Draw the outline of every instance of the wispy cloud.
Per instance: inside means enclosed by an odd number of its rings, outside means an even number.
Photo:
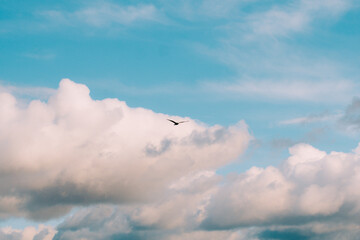
[[[170,15],[196,22],[200,19],[230,19],[237,16],[240,12],[243,6],[246,6],[255,1],[251,0],[201,0],[197,1],[187,0],[170,0],[168,1],[162,1],[161,3],[166,12]]]
[[[304,124],[320,122],[331,121],[335,121],[340,118],[343,114],[340,113],[336,114],[331,114],[327,112],[323,112],[325,113],[315,114],[313,114],[303,117],[296,118],[284,120],[279,122],[280,125],[291,125]]]
[[[351,103],[347,108],[344,114],[340,120],[339,118],[339,122],[342,127],[345,127],[345,129],[350,131],[359,130],[360,128],[360,98],[358,97],[357,97],[353,99]]]
[[[313,1],[305,0],[296,0],[292,1],[274,3],[261,9],[257,8],[249,12],[244,12],[236,18],[231,19],[217,29],[222,36],[214,46],[197,46],[198,51],[209,56],[228,66],[236,72],[233,78],[227,82],[223,80],[211,81],[204,84],[206,88],[228,96],[241,98],[267,100],[316,101],[332,103],[344,103],[357,94],[358,85],[352,76],[346,73],[348,66],[334,58],[325,58],[310,45],[299,44],[296,34],[316,34],[317,29],[324,26],[323,22],[334,22],[351,9],[354,1],[347,1],[333,0],[329,1],[317,0]]]
[[[30,98],[47,99],[51,96],[55,94],[56,90],[51,88],[43,87],[23,87],[4,85],[0,85],[0,93],[2,92],[6,92],[19,97],[21,98],[26,97]]]
[[[267,11],[252,14],[248,16],[246,22],[252,34],[258,35],[281,36],[287,36],[292,33],[302,32],[308,29],[315,20],[318,19],[330,17],[336,17],[347,11],[351,6],[351,0],[342,1],[344,0],[317,0],[313,1],[307,0],[299,0],[297,1],[293,1],[289,4],[276,6]]]
[[[210,90],[227,95],[232,95],[233,97],[244,98],[250,98],[258,100],[266,99],[279,100],[306,101],[335,102],[344,102],[348,101],[350,97],[356,94],[355,88],[356,84],[350,81],[312,81],[294,80],[290,81],[276,80],[264,80],[260,81],[254,80],[245,80],[232,83],[220,83],[210,82],[204,84],[204,87]]]
[[[150,4],[146,4],[132,5],[125,6],[104,1],[100,3],[93,4],[71,12],[69,11],[50,10],[39,12],[38,11],[38,15],[46,18],[51,21],[56,23],[61,24],[72,26],[79,24],[85,24],[94,27],[104,27],[116,24],[123,25],[129,25],[138,22],[144,22],[148,21],[153,22],[161,22],[161,18],[159,12],[155,6]]]

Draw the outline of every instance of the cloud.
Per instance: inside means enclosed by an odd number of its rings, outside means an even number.
[[[352,102],[347,108],[344,114],[340,120],[339,118],[339,123],[346,129],[351,131],[354,130],[358,130],[360,126],[360,99],[357,97],[353,99]]]
[[[207,217],[202,224],[206,229],[229,229],[238,227],[257,226],[262,226],[266,225],[295,227],[314,222],[315,223],[331,224],[339,222],[350,225],[359,218],[360,200],[357,189],[358,185],[358,171],[360,164],[359,148],[350,153],[332,152],[328,154],[309,145],[299,144],[290,148],[290,156],[279,169],[274,167],[260,168],[254,167],[244,173],[230,179],[226,185],[218,191],[216,195],[211,199],[210,204],[206,207]]]
[[[332,0],[328,1],[324,0],[318,0],[314,1],[306,0],[301,0],[297,1],[293,1],[289,4],[284,6],[276,6],[267,11],[253,14],[247,17],[247,24],[253,35],[266,35],[275,37],[280,36],[288,36],[288,34],[306,31],[315,20],[321,18],[336,17],[347,11],[351,6],[352,1]]]
[[[316,114],[310,114],[309,116],[296,118],[292,119],[284,120],[279,122],[280,125],[290,125],[305,124],[321,122],[329,121],[333,120],[333,121],[341,117],[343,115],[341,114],[331,114],[327,112],[322,112],[324,113]]]
[[[148,4],[141,4],[134,6],[130,5],[128,6],[124,6],[117,4],[109,2],[104,2],[100,3],[94,3],[72,12],[55,10],[49,10],[38,12],[38,15],[44,17],[53,22],[59,24],[73,26],[79,24],[83,24],[98,28],[106,27],[112,25],[116,24],[123,25],[129,25],[138,22],[145,21],[156,22],[160,22],[160,16],[158,11],[154,5]]]
[[[242,7],[247,5],[253,1],[251,0],[247,0],[243,1],[239,0],[211,0],[195,1],[187,0],[175,1],[162,1],[161,3],[166,12],[173,16],[178,16],[183,19],[189,20],[195,22],[201,19],[230,19],[236,17],[239,13]]]
[[[210,127],[187,118],[188,122],[180,127],[175,127],[165,119],[170,118],[175,119],[179,117],[156,113],[142,108],[130,108],[125,103],[115,99],[93,100],[89,95],[89,89],[84,85],[65,79],[60,82],[59,88],[47,102],[33,100],[26,106],[18,107],[16,98],[8,93],[0,93],[0,193],[1,201],[12,207],[2,209],[4,216],[15,215],[38,219],[47,219],[63,215],[76,205],[85,205],[103,203],[125,204],[151,201],[162,195],[169,185],[187,175],[205,171],[212,171],[234,160],[244,151],[250,138],[244,121],[230,127],[214,126]]]
[[[226,181],[220,184],[221,177],[210,171],[201,172],[184,176],[168,186],[166,194],[150,203],[125,205],[96,205],[78,210],[57,227],[56,240],[89,239],[184,239],[216,239],[220,238],[229,240],[252,239],[286,239],[290,237],[296,239],[336,239],[340,238],[355,239],[359,231],[357,225],[359,218],[360,196],[357,191],[358,187],[359,151],[358,147],[351,153],[332,152],[328,154],[309,145],[299,144],[289,149],[291,155],[279,168],[273,167],[262,168],[254,167],[244,173],[229,175]]]
[[[129,223],[126,217],[117,207],[104,205],[99,205],[94,207],[82,209],[78,211],[64,222],[58,226],[58,233],[55,235],[54,240],[59,239],[79,239],[83,238],[90,239],[108,239],[108,237],[121,234],[124,236],[131,233],[131,230],[129,226]]]
[[[360,195],[358,189],[359,185],[360,147],[349,153],[333,152],[327,153],[306,144],[297,144],[289,149],[290,157],[279,167],[270,166],[265,168],[253,167],[244,173],[236,174],[230,174],[223,182],[222,177],[211,171],[205,171],[184,176],[171,184],[163,197],[149,203],[117,206],[113,205],[97,205],[79,211],[66,219],[58,228],[58,233],[54,239],[61,240],[70,240],[85,237],[89,239],[190,239],[216,239],[220,238],[229,240],[252,239],[286,239],[291,238],[298,239],[356,239],[359,233],[358,222],[360,218]]]
[[[356,228],[352,227],[360,218],[360,196],[358,192],[360,152],[359,147],[350,153],[333,152],[327,153],[306,144],[297,144],[289,149],[290,157],[279,167],[270,166],[265,168],[253,167],[243,173],[233,173],[225,178],[216,174],[216,170],[237,158],[243,151],[251,138],[243,121],[229,127],[204,125],[187,118],[188,123],[175,127],[165,119],[179,117],[156,113],[142,108],[131,108],[117,99],[92,100],[87,86],[64,79],[48,101],[33,100],[26,105],[19,106],[15,97],[7,92],[0,93],[0,179],[0,218],[23,217],[38,219],[50,219],[65,214],[76,205],[81,209],[67,218],[54,230],[26,230],[41,239],[52,233],[57,240],[88,239],[175,239],[181,236],[191,239],[211,238],[236,239],[263,239],[267,236],[308,236],[310,240],[320,236],[336,237],[350,232],[355,236]],[[20,238],[25,232],[16,230],[6,231],[1,229],[4,238]],[[356,98],[346,113],[353,112],[357,105]]]
[[[21,87],[5,85],[0,85],[0,93],[8,93],[15,96],[19,98],[42,99],[47,99],[52,95],[55,93],[55,89],[43,87]]]
[[[174,182],[169,186],[169,190],[165,196],[159,201],[137,207],[131,212],[130,217],[132,224],[139,228],[162,229],[166,229],[171,230],[179,228],[191,229],[199,224],[204,218],[204,209],[212,195],[217,191],[217,185],[220,181],[221,177],[210,171],[206,171],[195,174],[189,174]]]
[[[179,179],[169,185],[162,197],[150,203],[142,204],[135,204],[118,206],[112,205],[101,205],[89,207],[76,212],[62,223],[58,227],[58,232],[54,239],[62,240],[65,239],[78,239],[85,236],[89,239],[167,239],[173,238],[182,232],[181,229],[187,229],[191,232],[194,227],[202,221],[204,208],[212,194],[216,191],[216,186],[221,177],[210,171],[204,171],[194,174],[190,174]],[[204,237],[211,235],[203,233]],[[202,234],[198,233],[197,236]]]
[[[240,239],[234,237],[239,235],[230,231],[216,231],[210,232],[198,229],[196,228],[204,218],[204,209],[212,195],[216,192],[221,177],[210,171],[205,171],[195,174],[190,174],[170,184],[168,189],[162,198],[151,203],[127,206],[117,206],[111,205],[93,206],[79,211],[64,221],[58,228],[58,232],[54,239],[60,240],[69,239],[78,239],[85,236],[90,239],[185,239],[183,238],[196,240],[203,239]]]
[[[205,228],[212,228],[216,229],[231,228],[242,226],[256,225],[271,218],[271,216],[285,214],[290,205],[290,191],[293,187],[291,183],[287,181],[277,168],[270,167],[265,170],[255,167],[253,167],[237,179],[221,189],[220,191],[211,201],[204,224]]]
[[[355,94],[355,88],[356,84],[350,81],[318,81],[296,80],[291,80],[287,81],[281,80],[268,80],[252,81],[244,79],[245,80],[232,83],[218,83],[210,82],[204,83],[203,88],[220,93],[224,93],[239,98],[250,98],[268,100],[280,100],[303,101],[307,101],[334,102],[342,102],[346,101]],[[298,122],[306,119],[297,119],[296,121]]]
[[[291,146],[296,145],[294,144],[298,143],[293,140],[286,138],[276,138],[272,140],[271,139],[270,145],[275,148],[285,148],[283,147],[289,148]]]
[[[22,230],[14,229],[10,227],[7,227],[0,229],[0,238],[3,240],[52,240],[56,233],[56,230],[49,226],[41,225],[39,225],[37,229],[33,227],[26,227],[26,228]]]
[[[333,0],[329,1],[317,0],[313,1],[303,0],[296,0],[284,2],[273,2],[269,4],[250,4],[251,8],[241,12],[235,17],[230,18],[225,22],[216,26],[217,38],[215,42],[196,46],[198,51],[230,67],[236,74],[227,81],[223,79],[213,80],[207,80],[204,84],[204,88],[226,97],[231,97],[265,101],[272,100],[312,101],[328,102],[332,104],[346,101],[358,93],[354,90],[358,87],[354,77],[349,77],[348,67],[337,59],[329,57],[325,58],[323,52],[314,49],[316,42],[304,41],[299,39],[299,34],[306,35],[305,39],[315,38],[320,39],[324,33],[331,34],[330,24],[334,23],[352,9],[353,1]],[[337,48],[330,50],[335,52]]]

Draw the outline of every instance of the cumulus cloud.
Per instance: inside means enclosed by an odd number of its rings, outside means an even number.
[[[283,226],[299,225],[311,222],[319,222],[331,224],[337,221],[350,223],[359,217],[359,196],[357,188],[358,184],[358,175],[360,164],[359,147],[351,153],[332,152],[328,154],[309,145],[299,144],[290,148],[290,156],[279,169],[274,167],[260,168],[254,167],[230,180],[212,199],[207,208],[207,217],[202,224],[207,228],[226,229],[248,226],[278,225]]]
[[[8,93],[0,93],[0,210],[2,218],[21,216],[38,219],[46,219],[64,215],[76,205],[79,209],[65,219],[55,230],[51,227],[27,228],[23,230],[4,228],[0,230],[0,236],[6,239],[27,239],[46,239],[69,240],[85,238],[90,240],[94,239],[224,239],[228,240],[282,238],[289,236],[313,239],[337,239],[341,237],[356,239],[360,217],[359,173],[360,169],[360,146],[350,153],[336,152],[327,153],[307,144],[297,144],[289,149],[290,156],[280,166],[254,167],[243,173],[232,173],[225,177],[215,173],[218,168],[230,162],[243,152],[250,138],[246,126],[242,121],[231,127],[209,126],[190,120],[185,124],[175,127],[165,119],[178,117],[157,113],[141,108],[131,108],[117,99],[92,100],[87,86],[63,79],[55,93],[47,102],[33,100],[26,106],[18,106],[16,98]]]
[[[27,227],[21,230],[19,229],[14,229],[10,227],[7,227],[0,229],[0,238],[3,240],[52,240],[56,233],[55,229],[49,226],[41,225],[39,225],[38,228],[31,227]]]
[[[205,219],[204,226],[207,228],[215,228],[219,229],[228,228],[233,228],[239,226],[257,225],[258,223],[265,222],[273,216],[285,214],[290,206],[290,191],[293,187],[292,183],[288,182],[278,169],[271,167],[264,169],[254,167],[242,175],[238,176],[226,186],[222,188],[218,194],[211,200],[210,206],[208,206],[207,219]]]
[[[140,239],[169,239],[174,238],[180,234],[184,234],[190,236],[195,226],[199,225],[203,218],[204,208],[208,201],[211,195],[216,190],[216,186],[220,179],[214,172],[208,171],[204,171],[196,174],[185,176],[170,184],[164,195],[157,200],[146,204],[135,204],[118,206],[114,205],[98,205],[79,210],[58,226],[58,232],[54,238],[59,240],[68,239],[78,239],[86,236],[87,239],[125,239],[129,238]],[[195,236],[211,236],[205,232],[195,234]]]
[[[306,144],[297,144],[289,149],[290,157],[279,167],[270,166],[265,168],[253,167],[244,173],[236,174],[230,174],[223,182],[221,177],[212,171],[205,171],[182,177],[170,185],[164,196],[150,203],[119,207],[105,205],[91,207],[76,213],[67,219],[58,228],[58,232],[55,239],[78,239],[82,236],[92,239],[195,239],[226,239],[230,240],[251,239],[357,239],[359,231],[358,222],[360,218],[360,197],[359,190],[360,147],[349,153],[335,152],[327,153]],[[106,227],[115,225],[119,227],[111,230]]]
[[[221,177],[210,171],[204,171],[196,174],[185,176],[170,185],[163,197],[151,203],[126,206],[111,206],[107,205],[95,206],[78,211],[72,216],[66,219],[58,228],[58,232],[54,239],[62,240],[69,239],[78,239],[85,236],[89,239],[173,239],[192,239],[196,240],[205,239],[230,239],[228,240],[242,239],[239,234],[232,231],[217,231],[209,232],[205,230],[198,229],[199,224],[204,220],[205,207],[208,203],[211,197],[217,190]]]
[[[39,219],[46,219],[65,214],[72,206],[102,203],[124,203],[145,202],[158,198],[168,186],[184,176],[204,171],[211,171],[237,158],[244,150],[250,138],[246,125],[242,122],[230,127],[214,126],[210,127],[187,118],[189,122],[179,127],[172,126],[166,119],[178,117],[157,113],[141,108],[130,108],[123,102],[116,99],[93,100],[89,95],[89,89],[84,85],[65,79],[60,82],[59,89],[46,103],[36,100],[32,101],[25,107],[18,106],[16,98],[8,93],[0,93],[0,114],[0,206],[13,206],[1,208],[1,214],[23,216]]]
[[[35,99],[42,99],[40,100],[48,99],[51,95],[55,94],[55,89],[43,87],[20,87],[5,85],[0,85],[0,93],[5,93],[3,92],[9,93],[14,96],[17,96],[22,99],[22,98]],[[20,100],[21,99],[16,100],[19,102]]]

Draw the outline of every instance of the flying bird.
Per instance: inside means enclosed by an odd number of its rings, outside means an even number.
[[[179,125],[180,123],[189,122],[187,121],[183,121],[177,122],[173,120],[169,119],[166,119],[171,122],[175,125]]]

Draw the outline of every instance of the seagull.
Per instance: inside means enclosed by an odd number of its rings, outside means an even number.
[[[177,122],[173,120],[169,119],[166,119],[169,121],[173,123],[175,124],[173,125],[179,125],[180,123],[189,122],[187,121],[183,121]]]

